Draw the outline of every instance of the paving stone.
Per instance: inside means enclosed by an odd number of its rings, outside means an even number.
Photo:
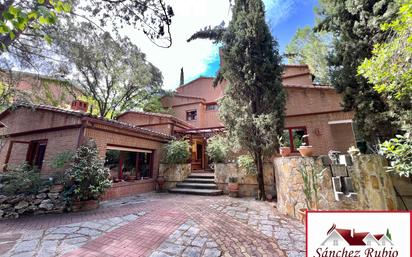
[[[57,240],[65,238],[68,235],[64,234],[48,234],[50,235],[45,235],[47,236],[43,237],[43,240]]]
[[[164,243],[157,249],[163,252],[169,253],[173,255],[173,256],[177,256],[183,251],[185,247],[181,245],[174,244],[172,243],[166,242]]]
[[[192,246],[203,247],[207,241],[207,239],[208,238],[204,237],[197,236],[192,242],[191,244]]]
[[[216,248],[207,248],[209,249],[205,249],[204,254],[201,256],[206,257],[217,257],[221,256],[222,252]]]
[[[51,233],[56,234],[71,234],[78,230],[79,229],[78,227],[74,227],[62,226],[63,227],[58,227],[52,230]]]
[[[157,251],[153,252],[150,256],[151,257],[169,257],[174,255],[169,255],[163,252]]]
[[[31,251],[36,248],[39,243],[39,240],[35,239],[32,239],[34,240],[22,241],[17,243],[13,250],[14,253],[27,252]]]
[[[95,236],[97,236],[101,234],[101,232],[97,230],[88,228],[82,228],[76,233],[92,237]]]
[[[12,257],[32,257],[36,256],[36,252],[32,251],[28,252],[17,253],[10,256]]]
[[[186,248],[182,255],[182,257],[200,257],[201,255],[201,248],[199,247],[190,247]]]

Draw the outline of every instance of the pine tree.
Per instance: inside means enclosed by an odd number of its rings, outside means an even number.
[[[263,164],[265,157],[270,157],[278,145],[277,137],[281,134],[284,123],[285,94],[281,82],[282,67],[277,42],[273,38],[265,21],[264,6],[262,0],[236,0],[234,6],[232,19],[223,37],[223,46],[222,50],[224,62],[221,72],[222,76],[229,81],[225,96],[221,102],[220,115],[231,138],[235,139],[238,144],[250,153],[254,160],[256,166],[259,189],[258,199],[266,200],[263,177]]]
[[[389,0],[359,0],[355,1],[351,0],[344,0],[340,1],[332,0],[320,0],[320,9],[319,13],[322,20],[316,30],[324,30],[333,34],[334,38],[334,50],[328,61],[331,73],[331,83],[336,87],[337,91],[343,95],[343,103],[345,110],[354,110],[355,114],[356,132],[360,138],[373,142],[377,138],[384,139],[392,136],[394,132],[394,128],[393,121],[388,114],[388,107],[377,92],[373,89],[373,85],[369,83],[364,77],[358,76],[357,69],[364,59],[372,57],[372,51],[375,44],[383,42],[388,37],[388,31],[383,31],[379,28],[383,23],[391,21],[396,16],[397,6],[397,1]]]

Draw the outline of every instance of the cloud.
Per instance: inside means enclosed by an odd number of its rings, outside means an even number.
[[[292,15],[293,11],[293,7],[296,3],[296,0],[263,0],[264,4],[265,4],[266,14],[266,18],[268,25],[269,23],[270,28],[274,28],[275,27],[280,23],[285,20]]]

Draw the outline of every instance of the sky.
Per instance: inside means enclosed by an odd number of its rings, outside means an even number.
[[[219,63],[218,46],[207,40],[196,40],[189,43],[185,41],[195,32],[205,27],[218,25],[223,21],[228,25],[230,18],[229,0],[167,0],[166,2],[172,6],[175,14],[173,18],[171,28],[173,43],[171,47],[164,49],[156,46],[140,31],[131,28],[125,29],[124,34],[128,36],[145,53],[148,60],[160,69],[163,75],[164,89],[172,90],[179,86],[180,79],[180,70],[183,66],[186,83],[200,76],[214,76],[219,68]],[[317,4],[317,0],[263,0],[265,4],[266,14],[266,20],[271,30],[273,36],[278,40],[279,44],[280,52],[283,53],[285,47],[292,38],[298,28],[314,24],[314,8]]]

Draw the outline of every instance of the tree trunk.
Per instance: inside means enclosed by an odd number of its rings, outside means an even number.
[[[258,192],[258,196],[257,199],[260,200],[265,201],[266,199],[265,189],[263,171],[263,164],[262,155],[260,152],[256,152],[258,153],[255,153],[255,160],[257,171]]]

